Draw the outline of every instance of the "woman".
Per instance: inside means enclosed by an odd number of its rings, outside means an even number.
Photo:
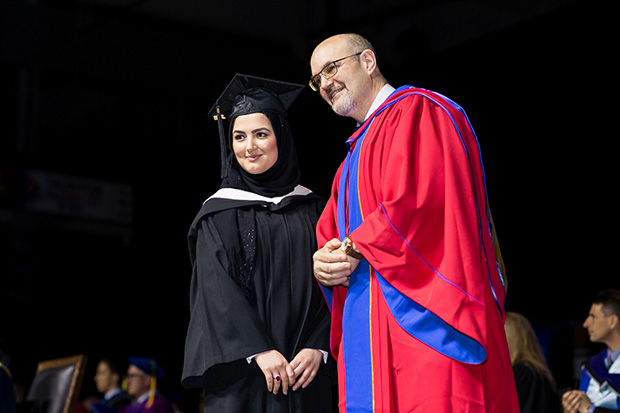
[[[517,390],[520,408],[522,413],[531,413],[540,412],[551,413],[560,412],[560,400],[556,390],[556,383],[545,359],[534,331],[530,323],[523,315],[513,312],[507,312],[506,316],[505,329]]]
[[[327,354],[329,347],[329,310],[312,273],[312,254],[316,249],[315,226],[325,201],[300,185],[300,173],[294,144],[288,124],[284,119],[285,111],[300,91],[302,86],[237,75],[217,103],[218,121],[224,114],[231,125],[225,144],[231,146],[224,165],[220,190],[206,201],[192,224],[189,234],[190,256],[193,269],[190,296],[191,317],[186,340],[183,385],[187,387],[203,387],[205,412],[331,412],[331,390],[334,368]]]

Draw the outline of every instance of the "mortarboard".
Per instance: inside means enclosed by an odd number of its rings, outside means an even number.
[[[165,373],[163,369],[156,360],[148,358],[142,357],[129,357],[128,360],[130,364],[136,366],[145,373],[152,376],[156,376],[158,378],[165,378]]]
[[[157,379],[165,378],[165,373],[163,369],[156,360],[148,358],[142,357],[129,357],[128,360],[130,364],[135,366],[145,373],[151,376],[150,389],[149,397],[147,404],[147,408],[151,407],[154,401],[156,390],[157,384]]]
[[[226,163],[227,153],[226,136],[223,125],[223,119],[233,119],[241,115],[259,112],[270,112],[285,115],[286,111],[301,92],[305,86],[301,84],[290,83],[241,74],[236,74],[211,109],[209,113],[218,124],[221,152],[221,177],[226,177]]]

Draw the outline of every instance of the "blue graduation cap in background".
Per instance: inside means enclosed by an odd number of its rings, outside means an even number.
[[[140,357],[129,357],[128,360],[130,364],[136,366],[146,374],[153,376],[157,378],[165,378],[165,373],[163,369],[160,365],[156,360],[150,358]]]
[[[165,373],[163,369],[156,360],[150,358],[140,357],[129,357],[128,360],[130,364],[135,366],[146,374],[151,376],[149,398],[146,407],[149,408],[153,405],[156,393],[157,383],[157,379],[165,378]]]

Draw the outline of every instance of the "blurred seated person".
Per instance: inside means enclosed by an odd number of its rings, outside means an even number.
[[[14,386],[11,372],[9,368],[10,362],[10,358],[8,352],[3,349],[9,344],[4,340],[0,338],[0,413],[16,413],[17,409],[17,405],[14,390]]]
[[[164,378],[165,374],[159,363],[152,359],[141,357],[129,357],[130,364],[127,371],[127,393],[134,400],[119,411],[122,413],[174,413],[174,410],[170,402],[162,395],[157,391],[157,380]]]
[[[98,391],[104,395],[101,401],[92,405],[92,410],[96,413],[112,413],[131,403],[131,399],[127,393],[121,389],[121,384],[122,380],[121,375],[121,371],[116,363],[111,358],[104,358],[99,361],[94,379]]]
[[[579,390],[572,390],[565,393],[562,397],[562,403],[566,413],[599,413],[620,410],[620,290],[608,289],[599,292],[592,301],[589,314],[582,326],[587,329],[591,342],[605,344],[606,348],[591,358],[582,365]]]
[[[554,413],[561,412],[560,400],[556,390],[556,383],[544,357],[540,345],[530,322],[521,314],[509,311],[506,315],[505,328],[511,361],[515,378],[520,409],[522,413],[533,413],[537,412]]]

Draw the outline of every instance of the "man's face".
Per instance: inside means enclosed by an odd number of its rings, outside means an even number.
[[[119,378],[118,379],[118,375],[112,373],[109,367],[106,363],[99,362],[94,379],[98,391],[105,394],[107,392],[117,387]]]
[[[612,315],[606,317],[602,309],[602,304],[595,304],[592,305],[588,316],[582,326],[587,329],[591,341],[594,342],[606,343],[607,339],[612,331],[611,324]]]
[[[366,82],[369,78],[362,68],[360,62],[360,56],[354,56],[336,63],[338,72],[330,79],[321,78],[321,86],[319,90],[322,97],[338,115],[355,118],[357,121],[359,116],[364,117],[365,113],[358,113],[363,110]],[[317,75],[327,64],[360,51],[351,50],[347,43],[341,39],[328,39],[316,48],[311,58],[311,69],[312,75]]]
[[[130,365],[128,369],[127,376],[127,393],[131,396],[136,398],[141,396],[149,390],[150,386],[150,382],[151,376],[145,373],[134,365]]]

